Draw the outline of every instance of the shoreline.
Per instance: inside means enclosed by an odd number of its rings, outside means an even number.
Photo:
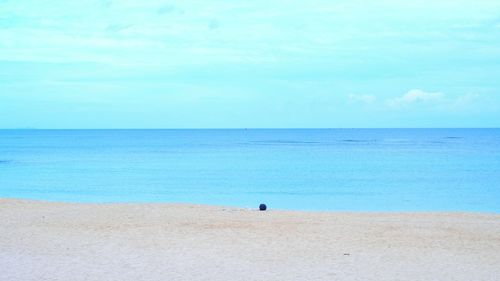
[[[228,205],[182,202],[152,201],[105,201],[101,202],[89,201],[72,201],[58,200],[36,199],[17,197],[0,197],[0,203],[9,201],[14,202],[21,202],[37,204],[50,204],[73,205],[109,206],[115,205],[132,206],[152,205],[175,206],[181,206],[207,208],[215,208],[227,210],[258,211],[259,203],[252,207],[244,206]],[[268,209],[264,212],[302,213],[331,214],[399,214],[456,214],[485,215],[500,216],[500,212],[490,211],[458,210],[390,210],[386,211],[376,210],[347,210],[299,209],[275,208],[271,205],[267,205]]]
[[[10,280],[235,280],[496,280],[500,272],[500,214],[467,212],[350,212],[273,210],[262,212],[256,209],[177,203],[76,203],[0,198],[0,266],[0,276]]]

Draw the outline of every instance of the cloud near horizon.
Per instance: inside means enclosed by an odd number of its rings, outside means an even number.
[[[374,108],[394,110],[405,110],[417,108],[424,109],[449,110],[467,110],[481,102],[481,96],[478,94],[466,94],[453,97],[449,97],[445,94],[441,92],[429,92],[419,89],[412,89],[401,95],[380,100],[375,95],[367,94],[358,95],[352,94],[348,94],[348,102],[369,105]]]
[[[402,108],[406,108],[411,105],[420,104],[432,105],[439,104],[445,102],[445,95],[440,92],[428,92],[418,89],[412,89],[406,93],[401,96],[393,98],[387,99],[384,103],[389,107],[398,109]]]

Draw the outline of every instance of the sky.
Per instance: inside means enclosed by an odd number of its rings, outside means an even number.
[[[500,0],[426,0],[418,1],[380,0],[376,1],[340,0],[281,1],[273,0],[238,1],[234,0],[195,1],[121,0],[0,0],[0,128],[337,128],[424,127],[500,127]]]

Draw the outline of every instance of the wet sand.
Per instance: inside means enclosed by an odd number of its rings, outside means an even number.
[[[330,212],[260,211],[225,207],[178,204],[78,204],[6,199],[0,199],[0,280],[221,280],[468,280],[500,280],[500,215],[472,213],[344,213]]]

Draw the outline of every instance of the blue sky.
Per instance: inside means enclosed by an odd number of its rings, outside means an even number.
[[[500,1],[471,0],[433,1],[260,1],[168,1],[110,0],[98,1],[2,0],[0,4],[0,128],[208,128],[269,127],[500,127]]]

